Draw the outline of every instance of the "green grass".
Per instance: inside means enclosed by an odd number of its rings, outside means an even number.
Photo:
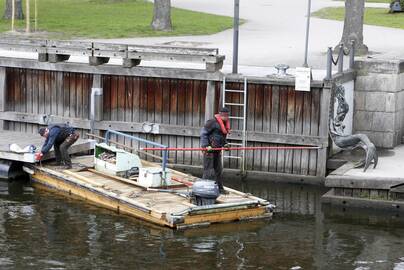
[[[391,0],[366,0],[366,2],[371,3],[391,3]]]
[[[391,0],[367,0],[364,2],[371,3],[389,3],[390,5],[391,1]],[[334,0],[337,1],[346,1],[344,0]]]
[[[365,13],[364,19],[364,23],[368,25],[374,25],[387,27],[404,29],[404,13],[388,13],[388,9],[374,8],[366,8]],[[345,10],[342,6],[337,8],[324,8],[320,10],[313,13],[314,16],[319,18],[344,21]]]
[[[74,37],[105,38],[141,37],[158,36],[181,35],[200,35],[216,33],[232,27],[232,18],[174,8],[172,10],[172,14],[173,31],[167,32],[157,31],[153,31],[150,26],[153,12],[153,4],[144,0],[37,0],[38,4],[38,30],[48,32],[48,36],[55,36],[66,38]],[[0,19],[0,32],[10,31],[11,24],[9,20]],[[4,12],[5,0],[0,0],[0,17]],[[23,30],[25,22],[20,20],[16,26]],[[31,12],[33,18],[33,4],[34,0],[31,0],[32,5]]]

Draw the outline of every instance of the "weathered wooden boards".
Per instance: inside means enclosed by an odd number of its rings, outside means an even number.
[[[313,88],[311,92],[299,92],[294,90],[294,86],[280,85],[248,84],[247,115],[247,136],[248,146],[272,146],[295,145],[312,145],[327,148],[328,142],[328,133],[324,131],[324,126],[328,126],[321,114],[328,109],[327,98],[322,90]],[[319,159],[317,150],[277,150],[273,151],[261,151],[247,152],[247,170],[266,171],[290,174],[320,176],[325,174],[325,165]],[[243,101],[240,93],[228,93],[227,97],[228,103],[239,103]],[[241,120],[234,119],[231,126],[236,129],[240,129],[242,125]],[[237,161],[230,160],[226,165],[233,169],[238,167]],[[242,83],[229,84],[230,89],[241,89]],[[233,108],[233,115],[240,115],[240,109]],[[268,137],[264,140],[257,139],[264,134]],[[320,162],[322,169],[318,168]],[[230,139],[238,139],[231,136]],[[324,162],[327,158],[323,156]]]
[[[174,147],[198,147],[200,131],[207,118],[211,117],[218,108],[220,100],[221,83],[217,81],[119,75],[111,75],[77,72],[19,68],[5,68],[6,82],[4,87],[6,103],[3,113],[0,109],[0,120],[5,124],[7,129],[25,132],[35,132],[39,125],[58,122],[67,122],[81,131],[83,135],[93,128],[100,136],[104,130],[113,129],[128,133]],[[248,84],[247,139],[249,146],[259,146],[306,145],[323,147],[319,150],[284,150],[247,152],[247,170],[302,176],[325,177],[326,150],[328,146],[328,127],[329,91],[322,90],[321,85],[315,84],[311,92],[298,92],[294,90],[293,82],[279,81],[264,82],[256,79],[254,83]],[[197,152],[177,152],[169,154],[174,163],[201,166],[202,156]],[[102,88],[102,112],[94,121],[90,121],[90,111],[91,89],[94,86]],[[233,132],[228,139],[236,141],[241,139],[241,122],[235,119],[232,123]],[[112,138],[120,143],[133,147],[143,146],[121,138]],[[230,102],[241,102],[240,95],[229,93]],[[241,88],[243,84],[236,80],[228,86],[234,89]],[[227,168],[239,168],[237,161],[231,161],[225,164]],[[144,127],[152,127],[149,131]]]
[[[29,52],[38,52],[38,61],[45,62],[55,63],[68,60],[72,56],[88,56],[90,65],[96,66],[108,63],[110,58],[121,58],[123,61],[123,67],[130,68],[139,65],[142,60],[147,61],[158,61],[202,63],[206,65],[206,70],[214,72],[221,69],[223,64],[224,56],[219,54],[218,49],[171,46],[153,46],[121,44],[106,43],[79,41],[44,40],[24,39],[8,39],[2,38],[0,41],[0,48],[7,50]]]
[[[267,218],[272,216],[267,201],[253,196],[229,189],[229,195],[219,197],[219,203],[208,207],[202,207],[192,204],[188,198],[172,193],[153,191],[149,191],[143,188],[118,179],[97,173],[90,170],[69,170],[61,171],[51,166],[32,166],[34,173],[32,177],[35,187],[47,187],[62,193],[77,196],[99,206],[111,209],[123,214],[136,217],[152,223],[177,229],[198,226],[205,226],[214,223],[237,221],[246,219]],[[193,177],[174,172],[175,177],[188,177],[186,181],[191,181]],[[189,191],[185,188],[175,189],[183,193]]]
[[[35,163],[34,154],[32,153],[17,153],[9,151],[9,144],[16,144],[22,148],[29,145],[34,145],[37,149],[41,149],[44,142],[44,138],[40,137],[37,132],[33,133],[18,132],[12,131],[2,130],[0,133],[0,159],[10,160],[31,163]],[[68,149],[70,154],[77,153],[94,149],[95,141],[87,139],[79,139],[73,146]],[[50,152],[43,157],[43,160],[54,158],[54,152],[53,147]]]
[[[6,109],[6,68],[4,67],[0,67],[0,112],[4,112]],[[0,120],[0,130],[3,130],[5,126],[4,125],[4,121],[2,120]]]

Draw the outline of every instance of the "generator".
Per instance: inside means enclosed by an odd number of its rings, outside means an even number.
[[[192,196],[195,204],[199,206],[210,205],[211,205],[215,204],[216,200],[219,196],[220,194],[218,185],[214,181],[203,179],[198,179],[198,180],[194,182],[192,189]]]
[[[100,143],[95,145],[94,154],[94,164],[96,170],[107,174],[127,178],[129,178],[138,174],[139,170],[142,166],[141,161],[138,155],[117,148],[113,146],[110,146],[104,143]]]

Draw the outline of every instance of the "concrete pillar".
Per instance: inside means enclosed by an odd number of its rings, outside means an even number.
[[[355,84],[354,109],[354,118],[353,127],[355,133],[362,133],[368,135],[369,139],[378,147],[387,148],[392,148],[402,143],[402,138],[404,134],[404,60],[388,60],[380,58],[364,59],[356,61],[355,65],[358,75]]]
[[[102,121],[103,117],[103,95],[102,80],[102,76],[98,74],[97,74],[93,76],[93,82],[91,92],[90,109],[91,131],[92,133],[96,132],[95,129],[95,121]]]
[[[6,111],[6,68],[4,67],[0,67],[0,112],[2,112]],[[4,130],[5,128],[5,122],[4,120],[0,120],[0,130]]]
[[[205,121],[209,120],[210,119],[214,116],[215,112],[215,96],[216,98],[215,89],[215,82],[213,81],[208,81],[207,83],[207,87],[205,103]]]

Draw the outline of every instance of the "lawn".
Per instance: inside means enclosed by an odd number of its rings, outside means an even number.
[[[48,37],[69,38],[73,37],[106,38],[141,37],[154,36],[183,35],[200,35],[216,33],[232,27],[232,18],[174,8],[172,10],[172,15],[173,31],[168,32],[154,31],[150,27],[153,11],[153,4],[144,0],[37,0],[38,6],[38,30],[48,32]],[[0,18],[0,32],[10,31],[11,22]],[[5,0],[0,0],[0,17],[4,14]],[[25,22],[20,20],[16,26],[23,30]],[[31,13],[33,18],[33,6],[34,0],[31,0]]]
[[[377,8],[366,8],[365,12],[364,23],[369,25],[373,25],[404,29],[404,13],[396,13],[390,14],[387,9]],[[339,20],[343,21],[344,19],[345,10],[342,6],[337,8],[324,8],[320,10],[313,13],[313,16],[320,18],[326,19]]]
[[[391,0],[365,0],[365,2],[370,3],[391,3]],[[344,0],[334,0],[337,1],[346,1]]]
[[[366,2],[371,3],[391,3],[391,0],[366,0]]]

